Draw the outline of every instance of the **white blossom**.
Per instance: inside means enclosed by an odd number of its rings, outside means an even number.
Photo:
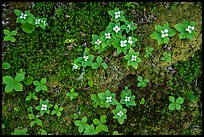
[[[120,44],[120,46],[123,47],[125,47],[127,42],[127,40],[122,41],[121,39]]]
[[[128,37],[128,43],[131,44],[133,43],[132,38],[133,37]]]
[[[111,98],[112,100],[112,96],[108,97],[106,97],[106,101],[107,103],[112,101]]]
[[[47,105],[46,104],[42,104],[41,110],[47,110]]]
[[[194,31],[194,27],[192,26],[193,27],[189,26],[188,27],[187,29],[186,27],[186,32],[187,30],[190,34],[192,31],[193,29]]]
[[[40,24],[40,19],[36,19],[35,22],[35,24]]]
[[[26,19],[27,15],[28,14],[25,14],[21,13],[20,19]]]
[[[99,45],[103,42],[102,41],[101,42],[98,38],[96,42],[95,40],[95,44]]]
[[[78,68],[78,65],[74,64],[73,68],[76,69]]]
[[[115,13],[115,17],[116,19],[120,17],[120,11],[116,12]]]
[[[127,27],[130,29],[130,26],[129,23]]]
[[[116,25],[113,29],[117,34],[118,32],[119,30],[120,32],[120,27],[119,27]]]
[[[163,38],[167,36],[168,36],[168,29],[163,30],[165,31],[161,31],[162,35],[160,36]]]
[[[83,57],[85,61],[87,61],[89,57],[84,55]]]
[[[132,55],[131,61],[136,61],[137,56]]]
[[[125,96],[125,102],[130,101],[130,97]]]
[[[111,38],[110,33],[105,33],[105,37],[106,39],[110,39]]]
[[[120,117],[123,115],[123,112],[121,111],[116,114]]]

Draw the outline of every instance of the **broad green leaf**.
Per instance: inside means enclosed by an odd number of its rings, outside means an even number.
[[[5,91],[7,93],[8,93],[12,91],[13,91],[13,84],[8,84],[7,86],[6,84]]]
[[[105,123],[106,121],[107,116],[105,115],[101,116],[100,119],[101,123]]]
[[[41,133],[41,135],[47,135],[47,133],[44,129],[40,129]]]
[[[83,132],[84,128],[81,126],[79,126],[78,129],[79,133]]]
[[[105,125],[100,125],[102,126],[102,130],[106,132],[108,132],[108,127]]]
[[[5,29],[3,31],[5,35],[11,35],[9,30]]]
[[[55,104],[54,109],[58,109],[58,106],[59,105]]]
[[[42,126],[42,121],[41,120],[37,118],[38,119],[35,119],[36,124],[40,126]]]
[[[113,135],[121,135],[117,132],[119,131],[115,131],[114,130]]]
[[[11,36],[10,37],[10,41],[14,43],[16,41],[15,37]]]
[[[31,100],[31,96],[27,96],[26,98],[26,102],[27,101]]]
[[[87,121],[87,117],[85,117],[87,116],[83,117],[81,121],[83,122],[81,123],[86,123]]]
[[[53,110],[51,113],[51,115],[54,115],[56,112],[56,110]]]
[[[4,39],[4,41],[9,41],[10,40],[10,36],[5,36]]]
[[[174,105],[176,104],[172,103],[169,105],[169,110],[174,110],[176,106]]]
[[[180,97],[176,99],[176,103],[181,104],[184,102],[183,98]]]
[[[159,32],[163,31],[163,27],[159,25],[156,25],[155,28],[156,31]]]
[[[172,102],[176,101],[174,100],[176,99],[172,96],[169,96],[169,100]]]
[[[106,96],[105,95],[104,93],[98,93],[99,98],[102,100],[104,100]]]
[[[33,84],[36,86],[40,85],[40,82],[36,80],[37,81],[33,81]]]
[[[93,63],[92,68],[94,69],[98,69],[98,64],[97,63]]]
[[[15,36],[17,33],[17,31],[13,30],[15,31],[11,31],[11,35]]]
[[[22,12],[23,11],[21,11],[17,9],[15,11],[14,9],[14,14],[15,12],[16,16],[20,16]]]
[[[171,37],[175,35],[176,33],[177,32],[173,29],[169,28],[168,36],[169,35]]]
[[[23,91],[23,85],[20,83],[15,83],[14,88],[16,91]]]
[[[35,95],[33,95],[33,99],[36,100],[39,98]]]
[[[96,60],[98,64],[101,64],[102,60],[102,59],[99,55]]]
[[[59,117],[61,116],[61,112],[59,110],[57,113],[58,118]]]
[[[132,68],[133,66],[136,70],[138,67],[138,63],[136,62],[131,62]]]
[[[39,92],[41,90],[41,86],[37,86],[35,89],[36,92]]]
[[[170,62],[171,61],[171,57],[169,57],[165,59],[167,60],[165,61]]]
[[[40,82],[42,84],[46,84],[46,78],[42,78]]]
[[[92,100],[97,100],[97,98],[98,98],[96,94],[92,94],[90,95]]]
[[[89,79],[88,84],[90,87],[93,87],[93,82],[94,81],[90,80]]]
[[[187,36],[185,32],[181,32],[179,35],[180,40],[181,39],[185,39]]]
[[[147,83],[149,82],[149,79],[144,79],[144,82]]]
[[[60,111],[61,111],[65,108],[60,107],[59,110]]]
[[[41,85],[41,89],[44,91],[48,90],[47,89],[47,86],[45,85]]]
[[[137,85],[137,87],[142,87],[143,83],[144,82],[139,82]]]
[[[176,104],[176,109],[179,110],[181,109],[181,105],[180,104]]]
[[[15,81],[18,82],[19,82],[23,81],[25,77],[25,73],[23,72],[21,73],[17,73],[15,77]]]
[[[98,125],[97,127],[96,125],[96,129],[97,133],[101,132],[102,130],[102,125]]]
[[[140,102],[140,104],[144,104],[145,103],[145,99],[143,97]]]
[[[26,23],[23,23],[22,26],[22,30],[27,33],[32,33],[35,29],[34,25]]]
[[[35,119],[35,116],[32,114],[28,114],[30,120],[31,119]]]
[[[33,127],[35,125],[35,121],[31,121],[30,123],[30,127]]]
[[[96,125],[100,125],[101,123],[98,119],[94,118],[96,119],[93,119],[93,123]]]
[[[11,65],[7,62],[3,62],[2,65],[2,69],[7,69],[11,68]]]
[[[2,129],[5,129],[5,125],[3,123],[2,125]]]
[[[14,79],[10,76],[4,76],[3,78],[3,82],[6,84],[10,84],[14,83]]]
[[[184,31],[183,25],[179,23],[180,24],[175,24],[174,27],[176,30],[180,32]]]
[[[122,118],[118,118],[118,122],[122,125],[124,123],[124,119]]]
[[[168,44],[169,42],[169,37],[165,37],[163,40],[164,43]]]
[[[32,84],[33,80],[33,78],[31,77],[25,77],[25,79],[23,81],[26,86],[30,86]]]
[[[138,76],[137,79],[139,81],[143,81],[143,78],[140,76]]]
[[[74,122],[76,126],[81,126],[82,124],[80,120],[77,120]]]
[[[102,65],[101,66],[105,69],[109,68],[108,67],[108,65],[104,62],[100,64]]]

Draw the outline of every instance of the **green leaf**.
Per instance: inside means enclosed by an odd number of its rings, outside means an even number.
[[[180,24],[175,24],[174,27],[177,31],[182,32],[184,30],[183,25],[179,23]]]
[[[36,92],[39,92],[41,90],[41,86],[37,86],[35,89]]]
[[[102,125],[98,125],[97,127],[96,125],[96,129],[97,133],[101,132],[102,130]]]
[[[174,105],[176,104],[172,103],[169,105],[169,110],[174,110],[176,106]]]
[[[96,125],[100,125],[101,123],[98,119],[94,118],[96,119],[93,119],[93,123]]]
[[[101,64],[102,60],[102,59],[99,55],[96,60],[98,64]]]
[[[145,99],[143,97],[140,102],[140,104],[144,104],[145,103]]]
[[[42,78],[40,82],[42,84],[46,84],[46,78]]]
[[[108,127],[105,125],[100,125],[102,126],[102,130],[106,132],[108,132]]]
[[[169,28],[169,34],[168,32],[169,37],[171,37],[175,35],[176,33],[177,32],[173,29]]]
[[[5,29],[3,31],[5,35],[11,35],[9,30]]]
[[[56,110],[53,110],[51,113],[51,115],[54,115],[56,112]]]
[[[105,93],[98,93],[99,98],[102,100],[104,100],[106,96],[105,97]]]
[[[25,77],[25,79],[23,81],[26,86],[30,86],[32,84],[33,80],[33,78],[31,77]]]
[[[77,120],[74,122],[76,126],[81,126],[82,125],[80,120]]]
[[[41,89],[44,91],[48,90],[47,89],[47,86],[45,85],[41,85]]]
[[[60,107],[59,110],[60,111],[61,111],[65,108]]]
[[[117,132],[119,131],[115,131],[114,130],[113,135],[121,135]]]
[[[2,125],[2,129],[5,129],[5,125],[3,123]]]
[[[104,62],[100,64],[102,65],[101,66],[105,69],[109,68],[108,67],[108,65]]]
[[[14,43],[16,41],[15,37],[11,36],[10,37],[10,41]]]
[[[149,79],[144,79],[144,82],[147,83],[149,82]]]
[[[17,33],[17,31],[13,30],[15,31],[11,31],[11,35],[15,36]]]
[[[41,133],[41,135],[47,135],[47,133],[44,129],[40,129]]]
[[[143,78],[140,76],[138,76],[137,79],[139,81],[143,81]]]
[[[158,45],[161,45],[163,41],[162,40],[161,34],[155,31],[149,36],[153,39],[157,39],[158,43]]]
[[[89,79],[88,84],[90,87],[93,87],[93,82],[94,81],[90,80]]]
[[[11,65],[7,62],[3,62],[2,65],[2,69],[7,69],[11,68]]]
[[[33,95],[33,99],[36,100],[39,98],[35,95]]]
[[[26,102],[27,101],[31,100],[31,96],[27,96],[26,98]]]
[[[40,126],[42,126],[42,121],[39,119],[35,119],[36,124]]]
[[[180,104],[176,104],[176,109],[179,110],[181,109],[181,105]]]
[[[5,91],[7,93],[8,93],[12,91],[13,91],[13,84],[8,84],[7,86],[6,84]]]
[[[97,63],[93,63],[92,67],[93,69],[97,69],[99,67]]]
[[[137,87],[142,87],[143,83],[144,82],[139,82],[137,85]]]
[[[176,101],[174,100],[176,99],[172,96],[169,96],[169,100],[172,102]]]
[[[16,91],[23,91],[23,85],[20,83],[15,83],[14,88]]]
[[[10,40],[10,36],[5,36],[4,39],[4,41],[9,41]]]
[[[40,85],[40,82],[36,80],[37,81],[33,81],[33,84],[36,86]]]
[[[177,97],[176,103],[181,104],[184,102],[183,98],[179,97],[178,99]]]
[[[58,118],[59,117],[61,116],[61,112],[59,110],[57,113]]]
[[[32,114],[28,114],[30,120],[31,119],[35,119],[35,116]]]
[[[33,127],[35,125],[35,121],[31,121],[30,123],[30,127]]]
[[[21,11],[17,9],[15,11],[14,9],[14,13],[17,15],[15,16],[21,16],[22,11]]]
[[[124,123],[124,119],[122,118],[118,118],[118,122],[122,125]]]
[[[23,72],[21,73],[17,73],[15,77],[15,81],[18,82],[19,82],[23,81],[25,77],[25,73]]]
[[[179,35],[180,40],[181,39],[185,39],[187,36],[185,32],[181,32]]]
[[[3,78],[3,82],[6,84],[10,84],[14,83],[14,79],[10,76],[4,76]]]
[[[163,27],[159,25],[157,25],[156,24],[155,29],[157,32],[161,32],[163,29]]]
[[[163,40],[164,43],[168,44],[169,42],[169,37],[165,37]]]
[[[81,121],[83,122],[81,123],[86,123],[87,121],[87,117],[85,117],[87,116],[83,117]]]
[[[58,109],[58,106],[59,105],[55,104],[54,109]]]
[[[105,123],[106,121],[107,116],[105,115],[101,116],[100,119],[101,123]]]
[[[23,23],[22,26],[22,30],[27,33],[32,33],[35,29],[34,25],[26,23]]]

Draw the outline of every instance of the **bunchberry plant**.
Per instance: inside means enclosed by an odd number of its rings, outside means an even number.
[[[42,90],[42,91],[46,91],[47,90],[47,86],[43,84],[46,84],[46,78],[42,78],[40,81],[40,82],[37,80],[33,81],[33,84],[36,86],[35,91],[38,92]]]
[[[77,127],[78,125],[78,129],[79,133],[81,133],[90,126],[87,124],[87,117],[86,116],[84,117],[80,120],[77,120],[74,122]]]
[[[94,135],[98,134],[93,124],[89,125],[86,129],[85,128],[84,135]]]
[[[151,54],[152,53],[154,49],[152,48],[146,48],[145,52],[147,53],[144,55],[144,58],[148,59]]]
[[[127,107],[132,106],[136,106],[135,101],[134,102],[135,97],[136,96],[132,95],[132,93],[130,89],[128,89],[128,86],[125,86],[125,90],[122,90],[121,95],[121,99],[120,104],[125,104]]]
[[[109,9],[108,14],[112,16],[111,21],[120,22],[118,21],[123,21],[124,22],[125,21],[124,12],[119,10],[118,8],[113,9],[115,10],[110,10]]]
[[[171,61],[171,54],[166,52],[163,53],[164,58],[163,56],[161,60],[163,60],[169,62]]]
[[[72,64],[73,65],[72,70],[77,70],[75,69],[79,70],[81,66],[81,63],[77,61],[79,60],[77,59],[76,58]]]
[[[188,39],[192,40],[193,38],[196,34],[195,29],[196,23],[194,22],[190,22],[186,20],[185,21],[184,19],[183,24],[179,23],[174,25],[174,28],[178,31],[180,32],[179,37],[180,39],[184,39],[188,38]]]
[[[136,69],[138,68],[138,64],[142,61],[141,60],[139,57],[139,52],[136,52],[131,48],[130,47],[129,52],[126,56],[123,57],[128,61],[127,64],[129,67],[130,65]]]
[[[121,104],[117,104],[116,109],[112,110],[113,114],[114,114],[113,118],[118,120],[118,122],[122,125],[124,123],[124,119],[128,119],[127,118],[126,114],[127,110],[123,108]]]
[[[137,27],[133,24],[133,21],[130,22],[126,20],[124,25],[121,26],[121,28],[125,30],[127,34],[128,33],[131,31],[133,32],[133,29],[134,31]],[[136,41],[138,39],[135,39],[135,43]]]
[[[130,47],[130,45],[127,40],[125,35],[124,34],[121,38],[121,40],[119,39],[115,39],[115,41],[113,43],[113,47],[117,49],[117,54],[119,55],[122,51],[125,55],[126,53],[126,52]]]
[[[94,101],[92,103],[94,107],[97,107],[99,104],[101,107],[101,99],[95,94],[91,94],[90,96],[92,101]]]
[[[70,91],[70,93],[69,91],[66,95],[70,97],[70,100],[75,99],[78,95],[78,93],[75,93],[73,87]]]
[[[52,115],[56,114],[59,118],[61,115],[61,111],[65,108],[61,107],[58,107],[58,105],[56,103],[54,107],[55,110],[52,111],[51,114]]]
[[[25,76],[25,71],[24,73],[22,69],[21,69],[16,73],[15,80],[13,77],[9,76],[5,76],[3,77],[3,81],[6,85],[5,90],[6,93],[8,93],[14,90],[17,91],[23,91],[23,85],[19,82],[22,82],[24,80]]]
[[[137,79],[139,82],[137,85],[137,87],[142,87],[142,88],[146,87],[148,82],[149,82],[149,79],[144,78],[146,79],[144,79],[140,76],[138,76]]]
[[[103,132],[108,132],[108,127],[104,124],[106,121],[107,116],[105,115],[104,115],[100,117],[100,120],[96,118],[92,120],[94,121],[93,122],[96,126],[97,135],[99,132],[105,131]]]
[[[108,67],[106,63],[104,61],[102,64],[102,58],[99,56],[97,56],[96,61],[98,62],[94,63],[93,63],[92,67],[93,69],[97,69],[100,65],[105,69],[109,68]]]
[[[107,42],[104,42],[102,44],[102,39],[104,41],[103,34],[101,35],[103,36],[97,36],[96,34],[92,34],[92,42],[91,42],[94,46],[94,50],[98,50],[98,53],[100,53],[106,49],[108,45],[107,46]],[[111,35],[110,33],[106,33],[106,38],[111,38],[110,34]],[[110,39],[107,40],[110,41]]]
[[[17,33],[17,31],[15,30],[10,32],[9,30],[5,29],[3,30],[5,31],[3,31],[6,36],[4,37],[4,41],[8,41],[15,42],[16,40],[16,38],[14,37]]]
[[[107,108],[111,106],[109,105],[116,105],[118,103],[116,99],[115,100],[116,94],[114,93],[112,93],[108,90],[106,90],[105,93],[98,93],[98,96],[101,100],[101,106],[105,106]]]
[[[79,62],[81,62],[81,64],[84,68],[88,66],[92,66],[93,65],[93,61],[94,57],[93,55],[89,54],[89,50],[87,47],[83,53],[83,57],[80,57],[76,60]]]
[[[32,99],[33,98],[35,100],[39,99],[38,98],[35,94],[35,93],[28,92],[28,95],[25,100],[28,101]]]
[[[50,112],[49,107],[50,109],[53,105],[49,103],[49,101],[47,98],[44,102],[41,98],[40,100],[40,104],[38,106],[37,105],[35,109],[38,110],[40,110],[41,115],[43,115],[45,113],[50,114]]]
[[[36,124],[40,126],[42,126],[42,121],[32,114],[28,114],[29,118],[29,119],[34,120],[30,122],[30,127],[32,127]]]
[[[182,109],[181,108],[181,104],[183,104],[184,100],[182,97],[178,97],[175,102],[175,98],[173,96],[169,96],[169,100],[173,103],[170,103],[169,108],[169,110],[174,110],[176,108],[178,110]]]
[[[155,30],[150,36],[152,39],[156,39],[158,43],[158,45],[162,45],[160,44],[164,43],[168,44],[169,42],[169,37],[171,37],[175,35],[176,33],[176,31],[175,30],[170,28],[169,25],[169,24],[167,21],[163,27],[159,25],[156,25],[155,28],[156,32]]]
[[[15,131],[10,134],[13,135],[30,135],[28,134],[27,133],[27,128],[21,129],[14,128],[16,129],[13,130]]]
[[[3,62],[2,65],[2,69],[7,69],[11,68],[11,65],[7,62]]]

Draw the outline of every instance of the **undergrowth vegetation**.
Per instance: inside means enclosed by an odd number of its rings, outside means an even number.
[[[201,46],[202,26],[201,3],[196,2],[74,2],[4,2],[2,5],[3,9],[2,20],[10,23],[3,23],[2,36],[2,134],[7,135],[101,135],[156,135],[160,134],[171,135],[198,135],[202,134],[201,90],[202,86],[202,50]]]

